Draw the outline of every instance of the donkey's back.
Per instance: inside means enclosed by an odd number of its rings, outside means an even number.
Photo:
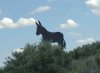
[[[60,32],[52,32],[51,37],[52,38],[58,41],[58,40],[63,39],[63,34]]]

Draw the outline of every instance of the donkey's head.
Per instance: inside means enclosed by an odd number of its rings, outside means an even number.
[[[42,33],[43,27],[44,26],[42,26],[40,21],[36,21],[37,28],[36,35],[40,35]]]

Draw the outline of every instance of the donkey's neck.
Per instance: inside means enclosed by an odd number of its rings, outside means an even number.
[[[49,30],[44,29],[41,34],[43,35],[41,36],[49,36],[51,32],[47,31]]]

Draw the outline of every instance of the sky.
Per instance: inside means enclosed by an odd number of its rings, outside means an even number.
[[[100,0],[0,0],[0,66],[1,66],[5,65],[3,63],[7,57],[11,55],[12,52],[16,51],[20,52],[23,51],[19,48],[23,48],[27,43],[31,43],[32,44],[37,43],[41,41],[41,34],[40,36],[36,36],[36,27],[35,22],[36,20],[40,20],[42,24],[48,31],[55,32],[61,32],[64,34],[64,38],[66,42],[66,51],[68,51],[72,50],[78,46],[80,46],[86,44],[91,44],[92,42],[99,41],[100,39]]]

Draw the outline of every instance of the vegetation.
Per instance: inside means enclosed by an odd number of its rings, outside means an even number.
[[[21,48],[25,50],[22,52],[13,52],[11,57],[8,57],[5,63],[4,62],[5,66],[2,68],[0,68],[0,73],[100,73],[100,42],[96,42],[92,44],[83,45],[82,47],[79,47],[73,50],[74,51],[67,52],[63,51],[60,47],[61,46],[52,46],[50,43],[46,42],[42,42],[37,45],[36,44],[32,45],[33,44],[28,44],[23,48]]]
[[[93,56],[100,53],[100,42],[96,42],[94,43],[81,46],[83,47],[79,47],[75,49],[73,50],[75,51],[71,51],[69,52],[71,56],[75,59],[81,59],[86,58],[90,56]]]

